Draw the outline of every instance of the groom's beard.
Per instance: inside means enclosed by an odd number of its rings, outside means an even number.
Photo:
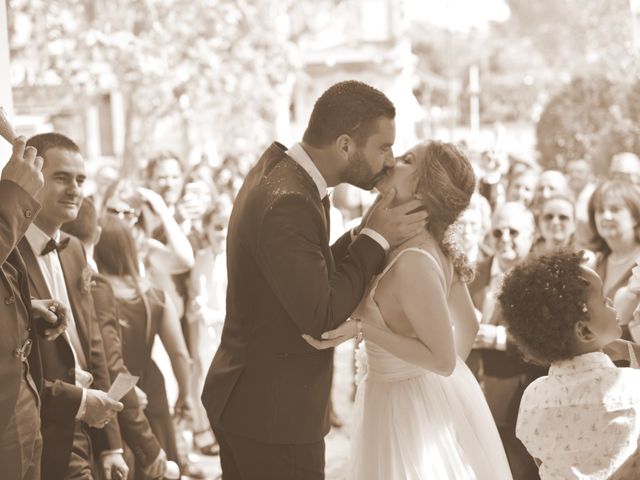
[[[376,173],[372,171],[361,149],[357,149],[350,160],[345,172],[345,181],[348,183],[360,188],[367,190],[372,190],[382,177],[384,177],[391,168],[389,167],[382,168],[380,172]]]

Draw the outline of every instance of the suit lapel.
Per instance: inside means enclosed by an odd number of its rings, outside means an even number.
[[[291,157],[285,154],[284,158],[288,159],[294,166],[297,170],[301,177],[303,185],[313,199],[314,202],[324,223],[327,242],[329,242],[330,230],[330,203],[328,195],[324,197],[326,201],[322,198],[320,198],[320,194],[317,186],[310,174],[297,162]]]
[[[327,234],[327,238],[330,238],[330,202],[329,195],[326,195],[322,200],[323,212],[323,216],[325,221],[325,225]]]
[[[35,255],[26,237],[23,237],[18,244],[18,249],[26,267],[29,286],[31,290],[31,294],[36,298],[43,299],[48,299],[53,298],[43,276]],[[46,357],[52,350],[60,349],[58,354],[66,357],[68,364],[73,365],[74,361],[72,351],[66,334],[62,334],[53,342],[46,342],[37,337],[41,346],[37,347],[42,358]],[[43,361],[43,365],[40,374],[45,377],[46,367]]]
[[[62,250],[58,254],[62,268],[69,300],[79,338],[85,354],[85,358],[89,361],[90,357],[90,347],[88,343],[89,336],[83,306],[82,298],[79,298],[82,279],[80,269],[84,264],[74,260],[73,243],[70,243],[68,247]],[[68,236],[63,234],[61,240]]]
[[[18,248],[26,266],[29,279],[29,284],[35,294],[34,296],[41,299],[48,299],[52,297],[42,273],[34,253],[25,236],[19,241]]]

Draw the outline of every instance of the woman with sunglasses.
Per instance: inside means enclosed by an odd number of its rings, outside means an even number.
[[[497,301],[504,277],[509,271],[527,258],[535,240],[535,221],[532,211],[520,202],[506,202],[497,206],[492,216],[489,242],[494,254],[478,264],[474,281],[469,284],[469,290],[480,319],[480,323],[473,350],[467,359],[467,363],[476,376],[481,381],[487,402],[495,420],[515,479],[537,479],[537,465],[515,435],[518,406],[522,393],[528,384],[545,371],[522,361],[516,346],[507,334]]]
[[[143,266],[149,270],[149,276],[155,279],[159,279],[187,272],[193,266],[194,260],[193,251],[187,238],[174,218],[170,210],[160,195],[148,189],[136,186],[131,180],[121,179],[113,183],[105,192],[103,212],[115,215],[127,224],[133,233]],[[162,232],[162,242],[153,236],[155,230]],[[163,288],[168,286],[162,283]]]
[[[538,230],[540,235],[532,247],[532,252],[536,254],[541,254],[559,248],[566,248],[577,250],[575,232],[577,227],[574,201],[568,196],[561,194],[556,194],[542,201],[538,218]],[[592,267],[595,263],[595,255],[592,251],[583,249],[584,255],[586,259],[586,265]]]

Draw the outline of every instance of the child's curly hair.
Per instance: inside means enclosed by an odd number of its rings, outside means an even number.
[[[533,256],[513,268],[505,277],[501,292],[498,298],[504,319],[507,323],[509,332],[515,339],[527,360],[543,365],[547,365],[555,361],[572,358],[575,344],[574,326],[578,321],[590,319],[586,304],[589,281],[584,277],[581,266],[584,262],[583,253],[560,249],[540,256]]]

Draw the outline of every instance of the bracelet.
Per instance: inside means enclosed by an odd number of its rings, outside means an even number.
[[[362,324],[360,319],[355,319],[357,330],[357,332],[355,338],[356,342],[359,343],[363,340],[363,333]]]

